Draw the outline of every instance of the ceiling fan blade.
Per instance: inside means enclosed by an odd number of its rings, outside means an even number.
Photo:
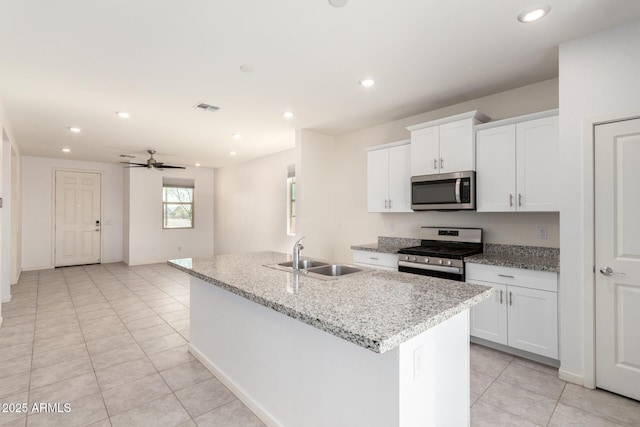
[[[180,166],[176,166],[163,164],[161,167],[164,168],[181,169],[186,169],[186,167]]]
[[[142,163],[128,162],[119,162],[126,165],[130,165],[145,166],[146,168],[147,164],[146,163]]]
[[[133,165],[129,166],[123,166],[123,168],[135,168],[148,167],[145,165]]]

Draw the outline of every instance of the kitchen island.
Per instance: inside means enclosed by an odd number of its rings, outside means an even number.
[[[469,357],[468,308],[489,297],[491,288],[406,273],[370,270],[340,277],[334,280],[323,280],[266,267],[290,260],[290,255],[274,252],[251,253],[173,260],[168,264],[191,274],[191,312],[190,351],[268,425],[297,426],[390,426],[467,425],[469,417]]]

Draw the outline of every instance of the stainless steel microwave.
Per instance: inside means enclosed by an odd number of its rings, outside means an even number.
[[[475,210],[476,206],[475,199],[475,171],[464,171],[462,172],[417,176],[411,177],[411,207],[414,211],[437,210]]]

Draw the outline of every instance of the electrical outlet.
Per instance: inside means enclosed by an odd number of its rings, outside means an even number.
[[[424,350],[422,345],[414,350],[413,355],[413,363],[414,367],[413,378],[415,379],[419,378],[422,374],[424,369]]]
[[[538,226],[537,229],[537,239],[547,239],[548,237],[548,230],[546,226]]]

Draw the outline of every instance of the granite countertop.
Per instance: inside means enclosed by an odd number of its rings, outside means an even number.
[[[489,297],[492,291],[489,287],[413,274],[380,270],[372,270],[341,277],[336,280],[321,280],[274,269],[264,266],[291,260],[291,255],[275,252],[257,252],[171,260],[168,264],[202,280],[346,340],[377,353],[383,353],[395,347]]]
[[[465,258],[465,262],[516,268],[560,273],[559,258],[559,249],[555,248],[547,248],[527,246],[490,244],[485,244],[484,253],[471,256]]]
[[[408,247],[420,245],[422,241],[419,239],[390,237],[389,237],[380,236],[377,243],[373,243],[356,245],[351,246],[351,250],[359,250],[382,253],[397,254],[400,249]]]

